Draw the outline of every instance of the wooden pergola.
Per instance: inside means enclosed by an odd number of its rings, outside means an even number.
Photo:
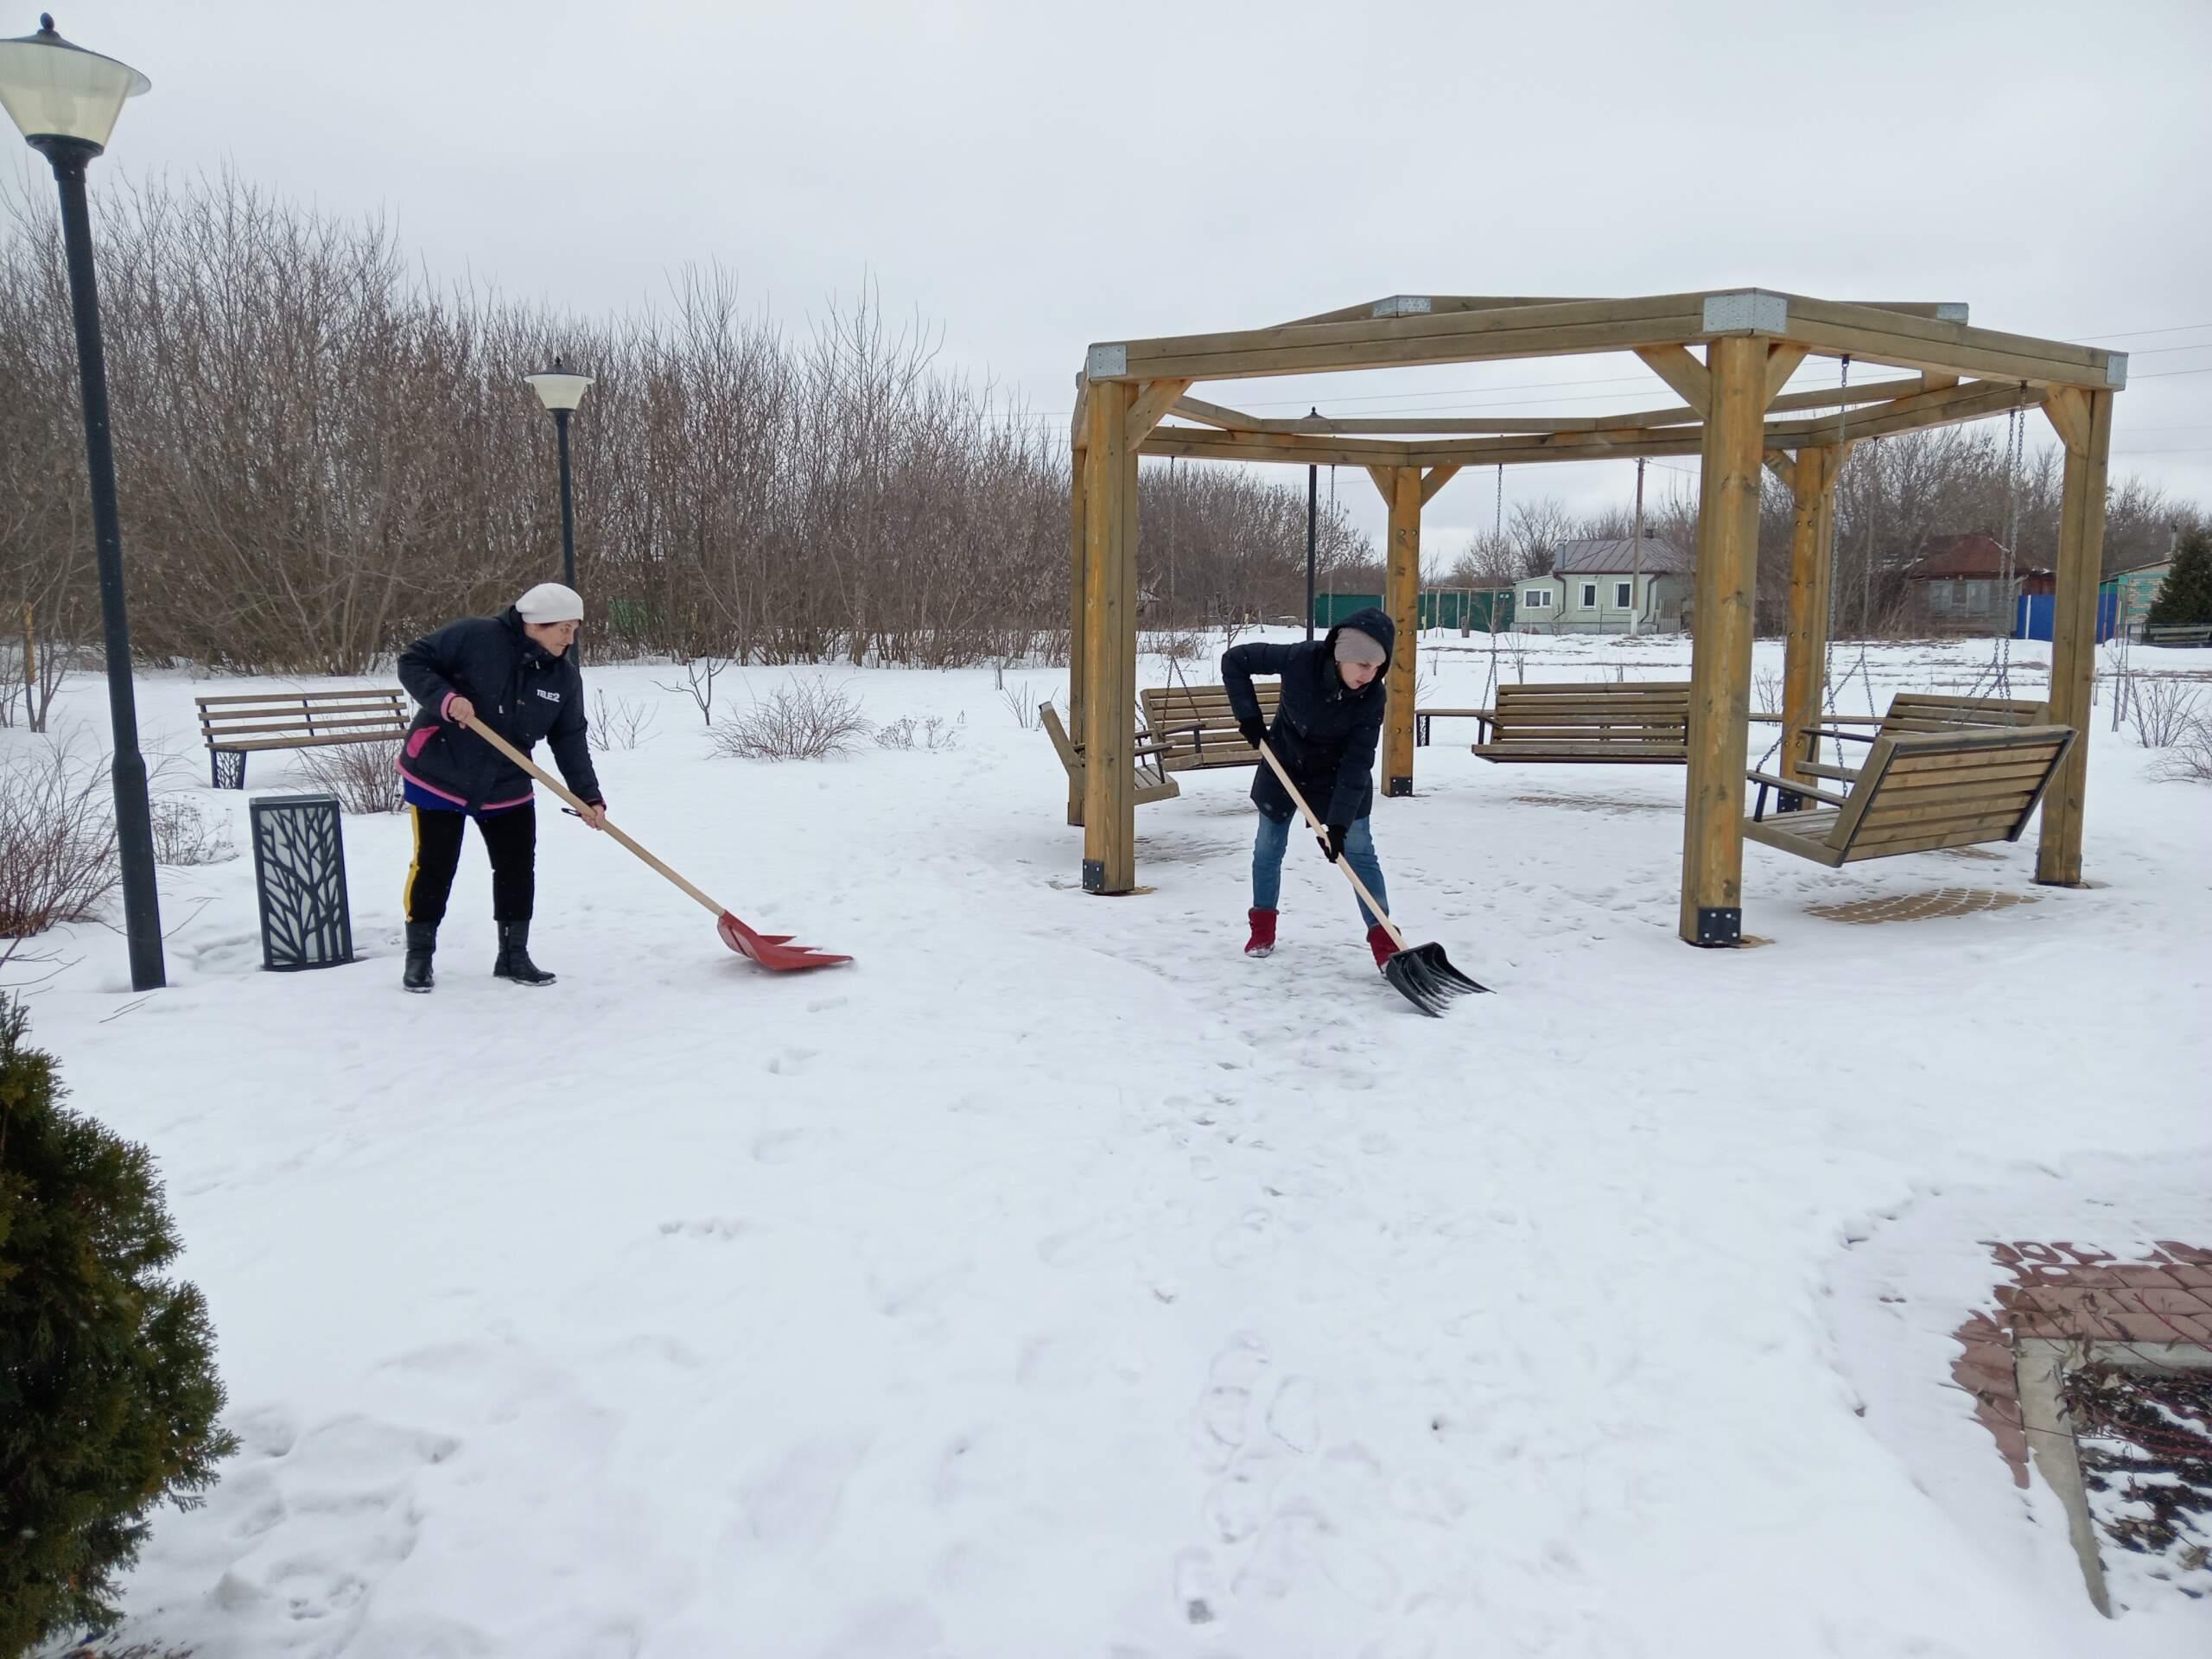
[[[1858,441],[2040,407],[2066,448],[2049,718],[2081,734],[2043,804],[2036,880],[2057,886],[2079,883],[2094,632],[2113,393],[2126,385],[2126,354],[1970,327],[1964,304],[1841,303],[1757,289],[1623,300],[1398,296],[1262,329],[1093,344],[1079,378],[1073,439],[1071,728],[1089,760],[1068,801],[1069,822],[1084,828],[1084,887],[1110,895],[1135,888],[1133,765],[1137,607],[1137,461],[1143,455],[1366,467],[1389,507],[1385,601],[1399,628],[1382,754],[1384,794],[1410,794],[1413,781],[1421,511],[1458,470],[1471,465],[1699,455],[1700,490],[1680,937],[1694,944],[1738,944],[1761,467],[1771,468],[1796,493],[1783,715],[1793,731],[1819,714],[1827,646],[1835,483],[1847,453]],[[1681,401],[1666,407],[1577,418],[1262,419],[1189,395],[1200,381],[1631,352]],[[1849,359],[1850,390],[1782,391],[1808,356]],[[1859,378],[1877,366],[1911,374]]]

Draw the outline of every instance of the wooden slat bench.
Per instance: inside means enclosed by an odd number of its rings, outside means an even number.
[[[1819,724],[1795,734],[1806,748],[1796,768],[1806,774],[1847,783],[1858,776],[1860,769],[1821,762],[1817,756],[1820,742],[1826,739],[1872,744],[1885,736],[1905,734],[1989,728],[2021,728],[2047,722],[2049,705],[2044,702],[1900,692],[1894,695],[1889,709],[1872,733],[1839,730],[1840,723],[1865,724],[1859,721]]]
[[[1135,804],[1177,798],[1180,792],[1179,783],[1160,770],[1158,747],[1140,730],[1132,753]],[[1040,721],[1073,784],[1079,789],[1084,785],[1085,769],[1083,747],[1071,740],[1054,706],[1048,702],[1039,706]]]
[[[406,692],[396,687],[356,690],[286,692],[195,698],[204,742],[211,758],[211,782],[215,788],[243,789],[249,753],[404,740],[413,713]]]
[[[1141,690],[1140,697],[1151,741],[1160,746],[1161,766],[1167,772],[1258,765],[1259,755],[1243,738],[1224,685],[1179,685]],[[1272,721],[1280,702],[1279,682],[1255,682],[1254,688],[1263,721]]]
[[[1488,729],[1487,739],[1472,747],[1472,753],[1491,761],[1686,764],[1689,682],[1599,682],[1500,684],[1495,709],[1477,712]]]
[[[1759,787],[1752,817],[1743,826],[1747,837],[1831,867],[1874,858],[2019,838],[2077,735],[2069,726],[2039,725],[1893,733],[1876,738],[1867,762],[1842,794],[1756,772],[1748,774]],[[1808,796],[1825,804],[1821,808],[1765,814],[1769,789],[1787,796]]]
[[[1431,721],[1434,718],[1471,718],[1487,721],[1495,711],[1487,708],[1417,708],[1415,711],[1415,747],[1427,747],[1431,741]]]
[[[2201,647],[2212,645],[2212,624],[2167,624],[2145,626],[2142,643],[2160,646]]]

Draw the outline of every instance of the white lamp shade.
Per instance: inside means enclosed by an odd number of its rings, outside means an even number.
[[[35,35],[0,41],[0,103],[28,140],[56,137],[77,140],[104,150],[126,99],[150,90],[148,78],[122,62],[70,44],[53,31],[50,18],[41,18],[44,27]]]
[[[579,405],[585,392],[594,382],[592,377],[556,369],[531,374],[525,377],[548,410],[573,410]]]

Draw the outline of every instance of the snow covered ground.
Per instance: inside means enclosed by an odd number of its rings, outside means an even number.
[[[664,669],[591,670],[590,684],[659,710],[645,747],[599,757],[616,820],[750,921],[860,958],[837,973],[771,979],[724,950],[706,916],[610,843],[543,807],[537,956],[562,978],[543,993],[492,982],[488,879],[472,836],[429,999],[397,989],[404,820],[346,822],[359,965],[296,976],[261,973],[250,859],[162,874],[172,989],[134,1000],[116,935],[69,929],[70,968],[33,995],[34,1039],[58,1052],[78,1105],[154,1148],[216,1325],[242,1452],[204,1510],[162,1516],[129,1588],[123,1640],[214,1656],[1137,1659],[1675,1655],[2177,1659],[2212,1643],[2212,1608],[2174,1598],[2105,1623],[2089,1610],[2049,1493],[2019,1494],[1949,1373],[1949,1330],[1989,1297],[1988,1236],[2212,1240],[2212,787],[2150,781],[2152,757],[2097,716],[2083,891],[2032,888],[2033,843],[1831,871],[1748,846],[1744,924],[1765,946],[1705,954],[1676,941],[1680,770],[1486,766],[1449,724],[1418,755],[1419,797],[1380,804],[1376,833],[1402,920],[1499,991],[1424,1020],[1378,981],[1337,874],[1294,840],[1277,957],[1241,958],[1249,819],[1241,772],[1185,776],[1181,799],[1140,809],[1141,897],[1085,897],[1058,761],[979,672],[750,671],[718,694],[736,702],[802,674],[849,683],[873,718],[966,715],[958,748],[779,766],[715,759]],[[1688,661],[1681,640],[1535,642],[1505,677],[1663,677]],[[1852,927],[1807,906],[1948,885],[2031,893],[2036,902],[1960,918]],[[1988,645],[1878,649],[1871,688],[1967,689]],[[206,790],[185,678],[153,678],[140,702],[246,847],[245,798]],[[1491,659],[1438,635],[1430,702],[1481,702]],[[98,680],[67,690],[66,719],[105,723]],[[1059,694],[1065,674],[1039,669],[1007,683]],[[299,781],[257,757],[257,791]]]

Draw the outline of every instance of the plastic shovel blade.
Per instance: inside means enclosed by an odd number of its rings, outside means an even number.
[[[719,918],[717,932],[729,948],[764,968],[775,971],[791,971],[830,966],[852,962],[852,957],[823,952],[790,943],[791,937],[760,934],[727,911]]]
[[[1440,946],[1433,943],[1408,947],[1389,958],[1383,971],[1389,983],[1426,1015],[1440,1018],[1451,1001],[1459,996],[1489,989],[1457,969],[1449,961]]]

